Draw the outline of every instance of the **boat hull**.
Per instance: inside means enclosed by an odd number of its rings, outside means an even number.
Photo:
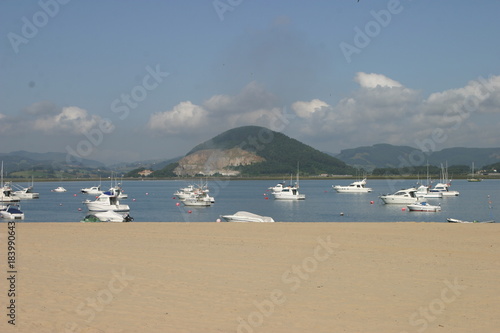
[[[98,212],[114,211],[115,212],[129,212],[131,208],[127,205],[121,205],[123,204],[115,205],[108,205],[96,202],[83,202],[86,204],[89,211]]]
[[[240,211],[232,215],[222,215],[220,216],[228,222],[259,222],[263,223],[276,222],[270,217],[266,216],[262,216],[255,214],[243,211]]]
[[[454,223],[495,223],[495,221],[494,220],[482,221],[466,221],[457,219],[449,218],[448,217],[447,222]]]
[[[406,207],[410,210],[408,211],[427,212],[436,212],[441,211],[441,206],[430,205],[420,204],[412,204],[414,205],[409,205]]]
[[[284,194],[283,192],[279,192],[277,193],[273,193],[274,199],[277,200],[305,200],[305,195],[303,194],[292,195],[290,194]]]
[[[185,206],[193,206],[206,207],[211,206],[212,202],[208,200],[203,200],[189,198],[182,201]]]
[[[417,202],[418,200],[418,198],[405,198],[389,196],[381,196],[380,199],[386,204],[412,204]]]
[[[367,193],[372,192],[372,189],[370,188],[353,188],[341,186],[334,186],[333,189],[337,191],[339,193]]]

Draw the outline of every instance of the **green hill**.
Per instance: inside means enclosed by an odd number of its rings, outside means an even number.
[[[213,138],[194,147],[185,157],[189,157],[204,151],[228,151],[238,149],[255,154],[261,161],[245,165],[229,166],[233,170],[238,171],[240,175],[251,176],[278,175],[285,175],[297,172],[297,165],[300,164],[300,175],[336,174],[355,174],[356,170],[338,159],[313,148],[281,133],[257,126],[245,126],[232,129],[218,135]],[[155,176],[168,176],[167,170],[173,172],[172,164],[155,173]]]
[[[464,148],[460,147],[443,149],[443,150],[425,153],[416,148],[405,146],[396,146],[388,144],[375,144],[375,145],[342,150],[341,153],[335,156],[339,159],[352,166],[368,170],[372,170],[376,168],[398,168],[404,166],[418,167],[425,166],[428,160],[429,165],[438,167],[442,164],[446,164],[449,166],[467,166],[469,169],[473,161],[476,166],[476,170],[480,169],[482,166],[500,162],[500,148]]]

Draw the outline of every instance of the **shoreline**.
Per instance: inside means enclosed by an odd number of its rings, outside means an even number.
[[[17,289],[16,302],[16,328],[8,324],[4,314],[0,327],[1,332],[333,332],[494,332],[500,325],[500,320],[492,309],[500,309],[498,278],[500,271],[498,256],[500,229],[493,224],[457,224],[437,222],[353,222],[319,223],[312,222],[248,223],[208,222],[74,223],[16,222]],[[0,303],[7,304],[8,280],[2,279]],[[0,242],[6,244],[8,223],[1,223]],[[7,247],[1,246],[0,255],[5,258]]]
[[[189,181],[199,181],[200,179],[204,179],[208,181],[216,181],[221,179],[225,181],[252,180],[266,180],[283,181],[287,176],[276,176],[236,177],[172,177],[150,178],[148,177],[143,179],[139,178],[120,178],[120,182],[129,181],[161,181],[166,180]],[[57,178],[34,178],[35,182],[59,182],[63,183],[68,182],[90,182],[109,181],[110,178],[101,179],[99,178],[70,178],[61,180]],[[333,176],[324,177],[316,176],[300,176],[300,180],[359,180],[365,178],[352,175],[337,175]],[[408,180],[419,179],[420,175],[416,174],[417,175],[407,175],[401,176],[393,175],[384,177],[378,176],[366,176],[367,180],[386,180],[397,179]],[[22,183],[31,182],[32,178],[10,178],[4,177],[4,182],[11,182]],[[481,176],[482,181],[491,180],[500,180],[500,175],[488,175],[486,176]],[[471,177],[463,174],[458,176],[455,176],[453,180],[466,180]],[[435,179],[440,179],[437,175]]]

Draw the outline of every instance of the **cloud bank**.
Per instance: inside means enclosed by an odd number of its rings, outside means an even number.
[[[114,159],[130,155],[140,159],[141,154],[156,152],[156,157],[172,157],[181,155],[196,145],[222,132],[239,126],[252,125],[264,126],[283,133],[323,151],[338,152],[343,149],[382,143],[411,146],[429,150],[439,150],[450,147],[498,147],[500,140],[498,129],[500,125],[500,75],[472,80],[462,87],[433,93],[428,96],[422,96],[421,92],[382,74],[359,72],[353,78],[358,85],[350,94],[334,103],[320,98],[293,101],[289,106],[281,104],[281,99],[258,82],[251,82],[234,95],[218,94],[198,103],[190,100],[182,101],[168,109],[153,113],[131,131],[126,128],[126,124],[116,123],[118,130],[106,135],[104,143],[95,149],[96,156],[88,158],[97,158],[105,152],[116,151]],[[49,145],[44,151],[62,151],[67,140],[76,143],[97,127],[102,118],[93,112],[76,106],[58,107],[50,101],[42,101],[28,106],[15,117],[0,113],[0,135],[3,150],[8,151],[12,144],[11,137],[21,132],[26,133],[20,141],[24,140],[24,145]]]

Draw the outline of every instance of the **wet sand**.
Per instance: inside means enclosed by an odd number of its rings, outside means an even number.
[[[500,283],[500,228],[498,224],[396,223],[72,223],[18,223],[16,225],[15,274],[7,274],[7,223],[0,223],[0,251],[3,276],[0,285],[0,301],[3,311],[0,324],[0,332],[304,332],[497,332],[500,327]],[[15,326],[8,323],[9,303],[13,298],[15,302]],[[7,296],[12,282],[15,290],[15,297]]]

